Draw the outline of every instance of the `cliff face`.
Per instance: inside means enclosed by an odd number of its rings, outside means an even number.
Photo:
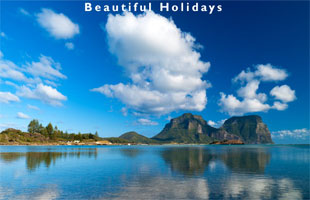
[[[231,119],[226,120],[222,127],[222,129],[230,133],[238,136],[241,137],[242,141],[247,144],[260,144],[273,143],[270,132],[266,124],[264,124],[260,116],[254,115],[250,115],[252,116],[235,117],[229,118]]]
[[[173,119],[168,123],[160,133],[152,138],[153,139],[162,142],[189,143],[209,143],[214,141],[235,140],[239,140],[247,144],[258,144],[273,143],[271,139],[270,133],[266,125],[262,121],[261,117],[253,115],[251,116],[237,117],[233,117],[225,121],[224,125],[219,129],[209,126],[205,120],[200,116],[189,113],[186,113],[181,116]]]
[[[222,129],[217,129],[210,126],[207,123],[202,117],[197,115],[193,115],[190,113],[186,113],[181,116],[177,118],[172,119],[159,134],[152,138],[153,139],[164,142],[188,143],[207,143],[211,142],[215,140],[230,140],[234,139],[238,140],[240,137],[229,133]]]

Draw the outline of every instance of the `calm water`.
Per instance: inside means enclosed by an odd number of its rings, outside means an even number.
[[[19,146],[0,146],[0,199],[132,199],[287,199],[291,200],[300,199],[309,199],[309,166],[310,160],[309,145],[293,145],[279,146],[251,145],[249,146],[111,146],[92,147],[88,146],[49,146],[41,147]]]

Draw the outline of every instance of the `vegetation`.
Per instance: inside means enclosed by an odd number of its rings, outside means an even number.
[[[225,121],[222,127],[216,128],[209,126],[207,122],[200,116],[189,113],[186,113],[181,116],[173,119],[168,123],[160,133],[151,138],[149,138],[132,131],[125,133],[119,137],[113,137],[103,138],[99,137],[97,131],[95,134],[89,133],[79,134],[63,132],[49,122],[45,127],[35,119],[30,122],[28,126],[28,132],[24,132],[14,129],[7,129],[0,133],[0,144],[27,144],[36,143],[40,144],[48,143],[63,144],[63,143],[77,140],[84,143],[93,144],[97,141],[102,141],[95,143],[99,145],[110,144],[126,144],[130,143],[135,144],[260,144],[273,143],[267,125],[263,123],[261,117],[255,115],[239,117],[233,117]]]
[[[119,136],[119,138],[127,140],[133,143],[147,144],[156,143],[157,141],[151,139],[137,133],[133,131],[125,133],[123,135]]]
[[[83,134],[79,133],[77,134],[64,132],[58,129],[57,125],[54,127],[50,122],[45,128],[38,120],[34,119],[29,123],[28,128],[28,132],[22,132],[22,131],[10,128],[5,130],[0,133],[0,144],[16,143],[17,144],[40,143],[49,143],[64,142],[77,140],[82,141],[90,141],[88,142],[102,140],[98,135],[98,133],[94,134],[90,133],[85,133]]]
[[[109,138],[104,138],[102,139],[107,140],[112,143],[125,144],[132,143],[128,140],[117,137],[107,137]]]

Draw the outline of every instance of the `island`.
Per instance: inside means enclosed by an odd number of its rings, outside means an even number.
[[[69,133],[61,131],[50,123],[46,126],[43,126],[39,121],[34,119],[29,123],[27,132],[11,128],[6,129],[0,133],[0,145],[129,145],[146,144],[150,145],[173,144],[221,144],[225,145],[236,144],[273,144],[270,132],[266,124],[264,124],[261,117],[257,115],[253,115],[237,117],[232,117],[226,120],[220,128],[211,127],[200,115],[194,115],[190,113],[184,113],[184,114],[176,118],[171,119],[169,123],[167,123],[161,132],[151,138],[142,135],[134,131],[127,132],[118,137],[106,137],[108,138],[99,137],[98,133]]]

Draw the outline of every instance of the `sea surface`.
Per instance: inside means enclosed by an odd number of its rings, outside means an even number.
[[[54,199],[255,199],[286,199],[290,200],[309,199],[309,182],[310,160],[309,145],[260,145],[220,146],[202,145],[168,146],[162,146],[0,146],[0,199],[41,199],[45,200]]]

